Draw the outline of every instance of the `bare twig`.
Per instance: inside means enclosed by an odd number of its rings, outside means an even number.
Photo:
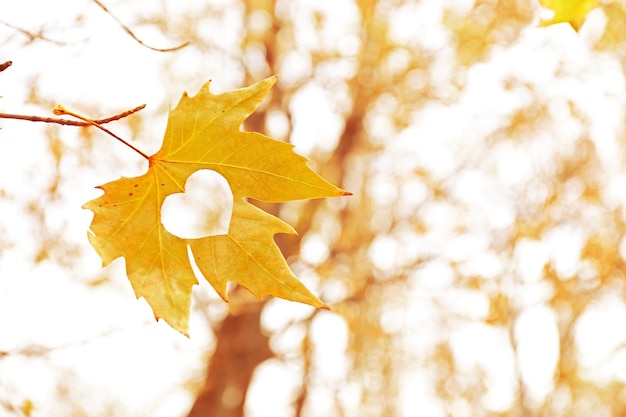
[[[34,33],[25,29],[18,27],[6,22],[0,20],[0,24],[2,24],[14,30],[19,32],[28,37],[30,43],[36,40],[40,40],[52,43],[61,46],[65,45],[65,43],[57,40],[51,39],[43,35],[43,27],[38,33]]]
[[[114,15],[109,11],[107,7],[98,0],[91,0],[96,4],[117,22],[119,26],[133,38],[137,42],[143,46],[152,50],[160,52],[169,52],[181,49],[187,46],[191,42],[186,42],[182,44],[175,47],[167,48],[157,48],[150,46],[146,44],[141,40],[123,23]]]
[[[0,350],[0,360],[6,357],[12,356],[41,357],[56,351],[83,347],[100,341],[104,339],[122,335],[123,332],[135,331],[137,329],[131,328],[120,328],[116,329],[111,329],[91,337],[67,342],[66,343],[53,346],[38,345],[34,344],[6,351],[4,350]],[[138,324],[140,328],[153,324],[148,322]]]
[[[34,122],[38,122],[51,123],[72,126],[79,126],[83,127],[92,125],[93,124],[85,121],[78,121],[63,119],[26,115],[4,113],[0,113],[0,118],[24,120]],[[144,104],[132,109],[115,115],[104,119],[93,120],[95,123],[100,125],[124,118],[143,109],[146,105]]]
[[[1,64],[0,65],[0,72],[4,71],[5,70],[12,65],[12,61],[7,61]]]
[[[100,124],[95,121],[73,112],[66,109],[62,105],[58,105],[53,111],[55,115],[69,115],[77,118],[89,124],[94,126],[108,134],[125,145],[133,150],[139,154],[147,160],[150,161],[150,157],[134,146],[104,127]]]

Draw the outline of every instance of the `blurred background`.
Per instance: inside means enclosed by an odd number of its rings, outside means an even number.
[[[257,300],[235,286],[228,305],[204,281],[194,289],[190,340],[155,320],[145,300],[136,300],[119,259],[105,269],[85,237],[93,214],[80,206],[101,193],[94,186],[146,171],[145,161],[100,131],[7,119],[0,120],[0,416],[210,416],[214,417],[483,416],[626,416],[626,224],[625,103],[626,1],[602,0],[577,33],[568,24],[540,27],[540,18],[551,16],[534,0],[246,0],[140,0],[132,1],[29,0],[0,4],[0,62],[14,61],[0,76],[0,112],[49,117],[57,103],[92,118],[108,117],[146,102],[146,110],[106,126],[150,155],[159,149],[169,110],[184,91],[194,94],[209,78],[214,93],[249,85],[275,73],[281,76],[265,103],[243,126],[292,144],[324,178],[355,194],[351,197],[259,205],[293,225],[299,235],[275,237],[296,275],[332,308],[329,312],[278,299]],[[165,227],[180,235],[206,235],[227,225],[230,191],[219,176],[201,172],[191,177],[185,196],[166,204]]]

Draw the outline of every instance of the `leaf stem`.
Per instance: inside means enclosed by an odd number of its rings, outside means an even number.
[[[98,123],[95,121],[78,114],[66,109],[62,105],[58,105],[52,112],[56,115],[67,115],[72,116],[98,128],[116,139],[133,150],[139,154],[147,160],[150,161],[150,157],[137,148]]]

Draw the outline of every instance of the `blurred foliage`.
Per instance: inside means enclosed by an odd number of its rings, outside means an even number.
[[[542,25],[547,25],[561,23],[568,23],[577,31],[581,28],[589,12],[600,4],[598,0],[541,0],[541,4],[552,12],[552,15],[549,19],[542,21]]]
[[[292,387],[290,414],[296,416],[555,416],[624,415],[626,396],[623,361],[626,333],[620,320],[624,318],[626,178],[623,121],[626,1],[604,1],[588,16],[591,2],[578,2],[586,13],[566,18],[578,32],[563,24],[540,28],[541,4],[528,0],[424,1],[399,0],[318,2],[273,0],[198,2],[177,7],[165,0],[131,12],[140,37],[142,28],[158,28],[160,33],[191,41],[190,46],[163,59],[161,75],[165,89],[202,82],[208,72],[230,78],[224,84],[245,85],[277,72],[282,77],[262,111],[247,121],[245,126],[294,143],[324,177],[355,195],[342,201],[315,200],[267,207],[295,226],[300,236],[276,238],[293,269],[331,306],[332,312],[310,311],[278,325],[275,310],[284,312],[285,305],[273,300],[258,302],[235,290],[229,312],[207,318],[216,337],[215,349],[208,354],[204,380],[188,382],[197,400],[189,415],[236,416],[259,415],[250,393],[278,381],[263,380],[259,365],[270,363],[297,370],[299,386]],[[342,331],[348,339],[341,349],[342,365],[331,365],[325,349],[339,341]],[[324,339],[317,328],[331,321],[344,323]],[[197,298],[195,313],[207,315],[212,302]],[[31,215],[42,224],[45,212]],[[55,228],[46,239],[56,240]]]

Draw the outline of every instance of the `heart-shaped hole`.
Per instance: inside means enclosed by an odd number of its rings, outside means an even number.
[[[162,222],[165,228],[171,233],[182,238],[196,238],[227,233],[232,213],[233,199],[232,193],[228,184],[224,177],[214,171],[208,170],[200,170],[188,177],[185,186],[186,193],[177,193],[166,197],[162,207]]]

